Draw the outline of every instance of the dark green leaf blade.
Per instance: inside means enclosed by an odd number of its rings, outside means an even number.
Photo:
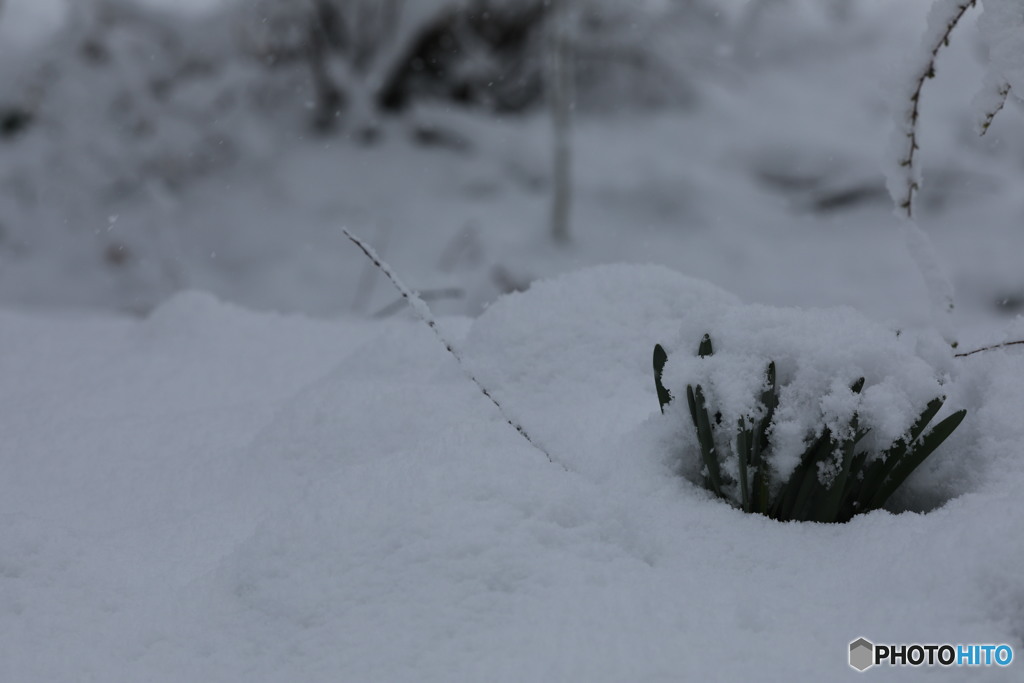
[[[753,430],[747,428],[745,419],[741,416],[738,421],[736,440],[736,451],[739,462],[739,478],[742,509],[746,512],[751,512],[751,497],[748,479],[748,467],[750,459],[753,440]]]
[[[768,515],[771,508],[769,470],[767,455],[770,446],[768,432],[774,418],[774,412],[779,403],[778,390],[776,384],[776,367],[773,360],[766,369],[766,386],[761,395],[761,402],[765,410],[765,415],[756,425],[752,438],[750,464],[755,470],[753,485],[753,511]]]
[[[947,417],[938,424],[918,442],[912,445],[910,449],[891,470],[887,478],[871,500],[870,509],[876,509],[884,506],[893,493],[926,458],[954,432],[966,416],[966,410],[960,410]]]
[[[843,508],[852,466],[855,459],[855,447],[867,432],[859,429],[859,417],[855,414],[851,421],[850,425],[852,436],[838,444],[841,459],[839,471],[829,486],[823,490],[823,497],[815,512],[816,522],[831,523],[839,521],[847,521],[840,518]]]
[[[825,428],[823,436],[819,441],[818,447],[812,451],[803,473],[803,477],[788,518],[798,521],[815,521],[815,506],[825,490],[818,478],[818,463],[824,462],[837,447],[829,429]]]
[[[705,399],[701,385],[697,385],[695,389],[688,386],[688,398],[694,407],[696,426],[702,458],[707,470],[707,480],[708,486],[718,497],[724,497],[721,482],[721,477],[710,419],[707,411]]]
[[[713,355],[713,346],[709,334],[705,334],[700,343],[698,350],[699,357],[704,358]]]
[[[930,401],[909,430],[906,439],[900,439],[884,452],[884,457],[873,461],[865,472],[864,478],[856,504],[857,512],[861,513],[876,509],[885,503],[875,505],[875,499],[880,492],[884,483],[894,470],[904,459],[910,445],[916,442],[927,426],[937,413],[944,403],[944,397],[938,397]]]
[[[663,369],[667,361],[668,357],[666,352],[660,344],[655,345],[653,355],[653,361],[654,377],[656,389],[661,411],[664,415],[665,407],[671,402],[672,398],[671,394],[664,386],[662,380]]]
[[[800,462],[790,475],[777,496],[772,506],[770,516],[781,521],[796,519],[793,515],[798,500],[803,503],[810,491],[802,493],[808,470],[817,468],[814,466],[818,459],[818,452],[823,448],[827,448],[831,438],[830,432],[826,428],[823,434],[810,444],[801,457]],[[812,474],[816,479],[816,471]]]

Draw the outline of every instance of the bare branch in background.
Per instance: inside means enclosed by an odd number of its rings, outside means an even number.
[[[338,17],[333,5],[322,0],[317,0],[313,6],[308,50],[307,50],[316,98],[316,107],[313,124],[315,129],[320,132],[328,132],[334,128],[338,114],[344,103],[343,93],[333,81],[328,70],[328,61],[332,43],[338,40],[339,34]]]
[[[551,234],[555,244],[567,244],[570,240],[570,216],[572,197],[572,179],[571,175],[572,153],[571,135],[573,91],[573,54],[570,34],[572,22],[570,0],[554,0],[550,42],[551,60],[548,93],[552,115],[554,138],[553,153],[552,184]]]
[[[977,124],[977,133],[983,137],[988,131],[995,117],[1003,108],[1010,93],[1011,85],[1003,80],[992,83],[987,83],[976,98],[975,103],[980,115]]]
[[[953,286],[941,263],[934,245],[929,237],[914,220],[914,201],[921,184],[921,170],[917,153],[920,148],[918,138],[919,133],[920,101],[925,82],[936,76],[936,63],[939,52],[949,44],[951,34],[969,9],[976,5],[976,0],[941,0],[934,5],[928,18],[928,27],[916,57],[916,64],[910,75],[910,87],[905,109],[898,113],[895,146],[898,151],[897,166],[889,175],[888,188],[904,219],[899,227],[912,258],[926,285],[931,305],[933,321],[954,349],[958,345],[951,316],[955,306]]]
[[[913,205],[916,193],[920,190],[920,170],[916,153],[919,149],[918,138],[918,122],[920,114],[920,98],[925,82],[935,77],[937,57],[940,51],[949,44],[951,34],[968,10],[976,5],[976,0],[960,0],[950,5],[945,16],[939,14],[941,8],[938,4],[929,20],[929,29],[921,63],[913,72],[913,85],[908,102],[908,106],[900,115],[900,132],[903,139],[903,149],[897,162],[902,170],[902,189],[897,181],[890,189],[897,204],[908,219],[913,218]]]

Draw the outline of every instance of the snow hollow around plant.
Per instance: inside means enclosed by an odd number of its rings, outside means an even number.
[[[324,322],[246,311],[203,294],[180,294],[143,320],[63,319],[17,313],[0,315],[4,459],[0,488],[0,653],[5,681],[518,681],[807,680],[857,675],[846,666],[847,643],[862,635],[877,642],[1006,642],[1020,649],[1024,631],[1022,422],[1024,356],[1007,349],[954,361],[925,335],[883,329],[848,309],[801,311],[747,306],[720,289],[657,266],[606,266],[536,283],[527,292],[503,297],[478,319],[446,318],[440,324],[459,341],[468,365],[553,457],[551,462],[519,436],[466,378],[426,327],[412,320]],[[659,413],[650,352],[658,340],[669,345],[671,377],[679,376],[705,330],[716,336],[722,359],[775,358],[783,369],[798,352],[816,387],[863,372],[880,393],[878,411],[892,407],[895,434],[907,413],[941,388],[969,417],[910,482],[939,493],[944,503],[928,514],[873,512],[844,525],[783,524],[736,510],[675,473],[684,415]],[[971,680],[1012,681],[1012,670],[977,669]],[[963,671],[933,670],[932,679],[963,680]]]

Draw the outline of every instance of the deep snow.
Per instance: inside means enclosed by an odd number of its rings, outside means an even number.
[[[0,481],[0,641],[6,680],[43,681],[332,681],[805,679],[844,676],[847,643],[862,634],[876,642],[1005,642],[1021,648],[1024,612],[1020,439],[1021,355],[1003,350],[960,360],[949,398],[972,412],[927,476],[943,486],[941,507],[927,514],[876,512],[844,525],[782,524],[736,511],[672,472],[674,440],[666,439],[651,378],[650,346],[677,332],[688,309],[714,301],[727,310],[744,310],[730,294],[659,267],[611,266],[559,278],[501,300],[477,320],[443,319],[447,331],[459,338],[468,363],[557,459],[552,465],[515,432],[465,377],[426,327],[414,322],[334,323],[248,312],[201,294],[180,294],[141,322],[106,319],[64,320],[14,313],[3,315],[5,476]],[[971,680],[1013,681],[1015,667],[970,671]],[[932,678],[963,681],[964,670],[935,671]]]
[[[549,123],[544,117],[494,119],[428,106],[386,126],[379,145],[267,133],[249,120],[232,129],[242,157],[172,193],[147,191],[84,207],[71,168],[36,215],[11,214],[0,253],[0,601],[0,681],[561,681],[818,680],[849,675],[846,644],[860,635],[877,642],[1007,642],[1019,657],[1010,669],[868,672],[945,680],[1017,681],[1024,651],[1022,400],[1023,346],[952,359],[931,325],[925,288],[901,240],[882,179],[892,118],[893,72],[921,32],[929,1],[864,0],[848,33],[822,41],[818,3],[796,0],[775,6],[739,45],[724,45],[693,109],[582,114],[576,122],[574,244],[557,251],[546,240]],[[673,353],[674,382],[688,382],[685,360],[705,330],[722,340],[723,359],[755,366],[798,348],[811,369],[877,373],[876,416],[892,436],[941,383],[949,411],[966,407],[968,419],[884,510],[841,525],[781,524],[733,510],[676,473],[688,454],[685,420],[658,412],[650,350],[660,341]],[[1020,304],[1023,118],[1011,102],[982,141],[973,137],[971,95],[981,83],[977,30],[968,23],[957,32],[924,96],[922,220],[957,288],[956,335],[963,349],[1024,337]],[[466,378],[429,330],[393,304],[398,297],[343,237],[342,225],[362,234],[418,289],[462,292],[432,304],[471,369],[556,461],[530,447]],[[9,1],[0,21],[2,47],[52,29],[53,2]],[[46,149],[67,150],[54,138],[30,140],[1,160],[16,177]],[[410,141],[417,124],[456,134],[449,147],[425,148]],[[98,257],[114,244],[131,254],[115,269]],[[535,282],[527,292],[498,298],[504,288],[568,271],[574,274]],[[84,81],[68,93],[71,103],[94,85]]]

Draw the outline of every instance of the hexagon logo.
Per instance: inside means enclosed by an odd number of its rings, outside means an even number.
[[[856,640],[851,642],[849,646],[849,665],[861,673],[874,665],[874,661],[873,652],[874,646],[871,642],[862,637]]]

